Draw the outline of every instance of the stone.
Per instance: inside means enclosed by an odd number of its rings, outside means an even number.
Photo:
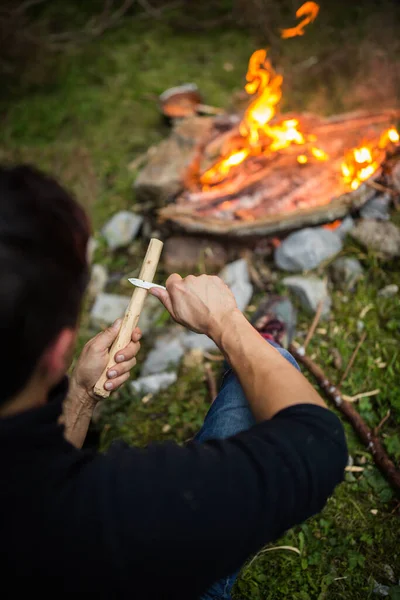
[[[398,285],[394,284],[390,284],[378,291],[378,296],[384,298],[390,298],[397,295],[399,293],[399,289]]]
[[[310,270],[318,266],[321,262],[334,256],[342,250],[342,242],[339,236],[329,230],[322,228],[306,228],[289,235],[275,251],[275,263],[278,268],[285,271],[298,272]]]
[[[182,270],[190,271],[196,268],[200,265],[204,266],[207,272],[219,270],[225,265],[228,259],[227,252],[221,244],[215,241],[202,238],[179,236],[168,238],[165,243],[163,251],[163,260],[166,270],[170,273]]]
[[[379,194],[370,200],[361,208],[360,212],[360,216],[365,219],[374,219],[379,220],[386,221],[390,219],[390,215],[389,210],[391,203],[392,198],[390,193],[386,193],[382,194]]]
[[[213,122],[213,117],[191,117],[186,119],[177,120],[168,139],[161,142],[150,157],[146,165],[135,180],[134,191],[139,202],[150,202],[160,206],[175,197],[184,188],[184,179],[187,174],[187,169],[196,156],[199,143],[209,135]]]
[[[120,211],[113,216],[106,224],[103,228],[102,233],[106,240],[109,248],[112,250],[128,246],[137,235],[141,226],[143,221],[143,217],[129,211]]]
[[[115,320],[123,316],[130,301],[130,297],[116,294],[101,293],[97,297],[90,313],[90,318],[92,325],[99,327],[113,324]]]
[[[388,259],[400,256],[400,229],[390,222],[381,221],[370,219],[363,219],[358,222],[350,234],[357,241],[365,248],[378,252]]]
[[[347,215],[343,220],[339,226],[334,230],[331,232],[336,235],[343,241],[349,233],[353,228],[355,224],[354,220],[351,216]]]
[[[182,342],[185,349],[190,350],[200,350],[209,352],[213,352],[218,351],[218,348],[211,338],[204,334],[200,334],[193,332],[187,332],[182,338]]]
[[[231,290],[235,298],[238,308],[243,312],[249,303],[253,294],[253,287],[250,281],[250,277],[247,262],[245,259],[240,259],[225,266],[219,275]]]
[[[157,339],[154,347],[147,356],[141,371],[141,376],[145,376],[157,373],[165,372],[168,368],[177,366],[180,362],[184,354],[184,346],[182,342],[182,334],[178,334],[171,332],[172,333],[160,337]]]
[[[148,294],[143,308],[139,320],[138,325],[144,335],[148,334],[152,331],[154,323],[159,319],[165,310],[165,309],[159,300],[155,297],[149,294]]]
[[[283,279],[283,284],[287,286],[298,298],[304,309],[311,313],[315,313],[321,300],[324,300],[324,302],[321,316],[326,318],[329,314],[331,306],[331,299],[328,292],[326,281],[313,276],[306,277],[302,276],[291,276]]]
[[[155,394],[162,390],[166,389],[177,381],[177,376],[176,372],[161,372],[163,373],[158,373],[139,378],[132,382],[131,383],[131,389],[137,393],[150,394]]]
[[[345,289],[352,290],[363,275],[363,268],[359,260],[349,257],[340,257],[334,261],[330,267],[330,273],[332,281],[340,288]]]
[[[91,269],[91,276],[90,281],[88,287],[88,293],[89,297],[93,299],[97,297],[97,295],[103,292],[106,286],[108,279],[108,274],[107,270],[103,265],[99,264],[94,264]]]

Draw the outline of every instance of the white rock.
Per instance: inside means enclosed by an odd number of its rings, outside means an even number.
[[[120,211],[113,216],[106,224],[103,228],[102,232],[106,240],[109,247],[113,250],[119,248],[128,246],[132,240],[136,237],[143,221],[143,217],[128,211]]]
[[[223,268],[219,274],[219,276],[229,287],[238,281],[242,281],[248,283],[250,282],[250,279],[247,262],[245,259],[240,259],[228,264]]]
[[[374,219],[384,221],[388,221],[390,217],[389,211],[392,199],[391,194],[387,193],[379,194],[368,201],[366,203],[361,209],[360,212],[361,217],[365,219]]]
[[[299,298],[300,302],[305,309],[310,312],[315,313],[321,300],[324,300],[322,312],[322,317],[328,316],[331,306],[331,299],[328,292],[326,281],[312,276],[307,277],[299,276],[291,276],[283,279],[283,284],[285,285]]]
[[[184,348],[188,350],[199,349],[205,351],[212,352],[218,350],[218,348],[214,342],[207,336],[203,334],[198,334],[194,332],[188,332],[183,336],[182,341]]]
[[[395,284],[390,284],[379,290],[378,295],[379,297],[388,298],[392,297],[397,295],[399,291],[399,287]]]
[[[155,322],[161,315],[165,310],[165,309],[159,300],[155,297],[149,294],[148,294],[142,311],[140,316],[138,325],[142,331],[143,334],[147,334],[151,332]]]
[[[90,316],[91,322],[94,326],[99,327],[103,325],[111,325],[117,319],[123,316],[131,298],[131,297],[114,294],[101,293],[97,297],[91,311]]]
[[[94,299],[99,294],[103,292],[107,283],[108,279],[108,274],[107,270],[103,265],[99,264],[93,264],[91,271],[91,276],[88,288],[88,293],[90,297]]]
[[[176,382],[177,378],[177,374],[174,372],[165,372],[141,377],[137,379],[131,383],[131,387],[134,391],[138,393],[151,394],[155,394],[162,390],[166,389]]]
[[[253,286],[251,285],[247,262],[245,259],[240,259],[225,266],[222,270],[219,275],[230,288],[234,296],[239,309],[243,312],[249,303],[253,294]]]
[[[329,230],[322,228],[306,228],[289,235],[276,250],[274,258],[276,266],[280,269],[295,272],[307,271],[316,267],[322,262],[340,252],[342,248],[342,242],[339,236]]]
[[[354,228],[355,224],[354,219],[350,216],[346,216],[343,220],[341,224],[331,233],[333,233],[339,237],[342,241],[346,238],[347,234]]]
[[[180,334],[178,335],[168,334],[157,339],[154,347],[147,356],[141,371],[141,375],[144,376],[166,371],[168,367],[178,365],[184,353],[184,348]]]

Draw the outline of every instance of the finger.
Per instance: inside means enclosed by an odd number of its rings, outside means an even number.
[[[170,287],[179,282],[182,281],[182,277],[178,274],[176,273],[172,273],[168,278],[166,282],[166,287],[168,291],[170,288]]]
[[[137,327],[133,330],[132,335],[132,341],[134,342],[138,342],[142,337],[142,332],[140,328],[138,327]]]
[[[125,361],[129,360],[136,356],[140,349],[140,342],[130,342],[127,347],[117,352],[114,357],[115,363],[121,363]]]
[[[171,298],[167,290],[164,290],[160,288],[150,288],[149,293],[156,297],[161,301],[164,306],[174,319],[176,318],[175,315],[172,304]]]
[[[131,359],[119,364],[114,365],[108,369],[107,374],[108,379],[115,379],[124,374],[128,372],[135,366],[137,362],[135,357],[131,358]]]
[[[93,340],[97,350],[101,351],[106,350],[110,347],[116,338],[120,330],[122,322],[122,319],[117,319],[112,325],[102,332],[98,333]]]
[[[108,391],[113,391],[117,389],[124,383],[128,380],[130,376],[129,372],[122,374],[121,376],[114,379],[109,380],[104,384],[104,388]]]

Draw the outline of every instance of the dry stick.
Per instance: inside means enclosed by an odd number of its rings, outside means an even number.
[[[387,454],[378,437],[374,431],[369,428],[351,403],[344,401],[340,391],[330,382],[321,368],[312,360],[308,356],[304,356],[292,344],[289,349],[297,361],[303,365],[314,377],[320,387],[324,392],[328,399],[332,401],[340,412],[346,417],[362,441],[370,451],[376,465],[394,488],[400,493],[400,472]]]
[[[101,376],[94,387],[95,394],[106,399],[111,393],[104,389],[104,385],[107,381],[107,372],[109,368],[115,364],[115,355],[129,344],[132,334],[138,323],[141,311],[148,293],[148,290],[142,288],[136,287],[133,292],[130,302],[126,310],[118,335],[110,349],[108,363]],[[139,279],[152,282],[157,268],[163,245],[161,241],[153,238],[150,241],[139,275]]]
[[[353,353],[338,385],[340,388],[348,375],[353,365],[359,351],[362,345],[366,338],[366,332],[364,332],[361,337]]]
[[[210,363],[205,363],[204,368],[205,375],[209,390],[210,397],[211,399],[211,403],[213,403],[217,396],[217,386],[215,376]]]
[[[391,194],[391,195],[395,196],[399,193],[394,190],[377,182],[373,181],[366,181],[365,183],[367,186],[377,190],[380,191]]]
[[[391,414],[390,408],[382,419],[376,428],[374,428],[374,434],[377,435],[384,424],[389,418]]]
[[[322,311],[324,304],[325,298],[323,298],[319,302],[315,316],[311,326],[307,335],[305,341],[303,345],[304,350],[307,350],[306,349],[313,337],[321,317]]]

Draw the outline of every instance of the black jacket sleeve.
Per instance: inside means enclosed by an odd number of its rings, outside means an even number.
[[[165,599],[173,596],[178,583],[200,592],[215,580],[238,569],[248,557],[268,542],[277,538],[287,529],[321,510],[334,488],[342,479],[347,459],[347,452],[343,429],[339,419],[327,409],[312,405],[297,405],[281,411],[271,419],[227,440],[212,441],[202,444],[190,443],[183,447],[172,443],[154,444],[143,450],[118,444],[106,455],[89,462],[79,475],[84,478],[89,495],[86,500],[101,532],[99,542],[108,554],[106,561],[110,569],[114,569],[121,589],[134,586],[138,589],[157,578],[162,578]]]

